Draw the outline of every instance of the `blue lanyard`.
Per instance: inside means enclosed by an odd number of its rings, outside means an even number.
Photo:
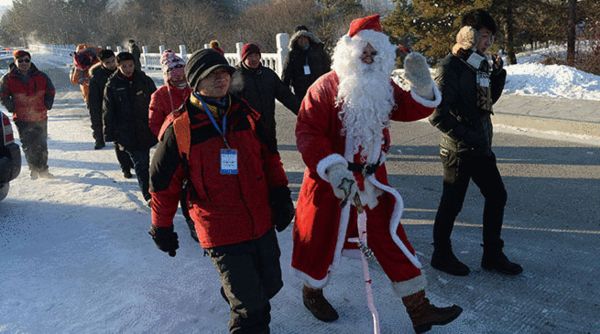
[[[222,137],[227,148],[229,149],[231,148],[228,143],[226,138],[227,122],[227,113],[223,116],[222,125],[222,129],[220,128],[208,106],[205,102],[197,92],[192,93],[202,104],[204,110],[214,127],[217,131]]]

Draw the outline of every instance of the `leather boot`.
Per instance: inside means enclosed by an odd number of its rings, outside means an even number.
[[[523,269],[519,264],[510,261],[502,251],[503,242],[500,247],[488,248],[484,245],[484,249],[482,258],[481,263],[481,267],[486,270],[495,271],[506,275],[513,276],[522,273]]]
[[[433,325],[445,325],[456,319],[462,313],[462,308],[456,305],[439,308],[431,304],[425,296],[425,291],[422,290],[414,294],[402,298],[403,303],[411,320],[416,333],[421,333],[429,331]]]
[[[331,322],[336,320],[339,318],[338,314],[331,304],[327,300],[324,296],[322,289],[315,289],[304,286],[302,291],[303,295],[303,302],[306,308],[319,320],[326,322]]]
[[[459,276],[467,276],[470,272],[470,268],[456,258],[453,252],[451,247],[435,247],[432,255],[431,262],[431,266],[436,269],[447,273],[452,275]]]

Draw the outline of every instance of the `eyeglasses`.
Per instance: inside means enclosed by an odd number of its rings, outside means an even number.
[[[20,58],[22,59],[17,59],[18,62],[30,63],[32,61],[28,58]]]

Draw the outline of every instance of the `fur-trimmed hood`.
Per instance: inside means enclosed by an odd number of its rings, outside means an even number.
[[[294,33],[290,39],[288,46],[290,50],[294,49],[296,42],[299,37],[303,36],[308,38],[311,44],[323,44],[323,42],[315,35],[311,32],[306,30],[300,30],[295,33]]]

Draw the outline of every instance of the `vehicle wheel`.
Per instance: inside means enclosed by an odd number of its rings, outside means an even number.
[[[4,184],[0,185],[0,201],[4,199],[7,195],[10,187],[8,182]]]

